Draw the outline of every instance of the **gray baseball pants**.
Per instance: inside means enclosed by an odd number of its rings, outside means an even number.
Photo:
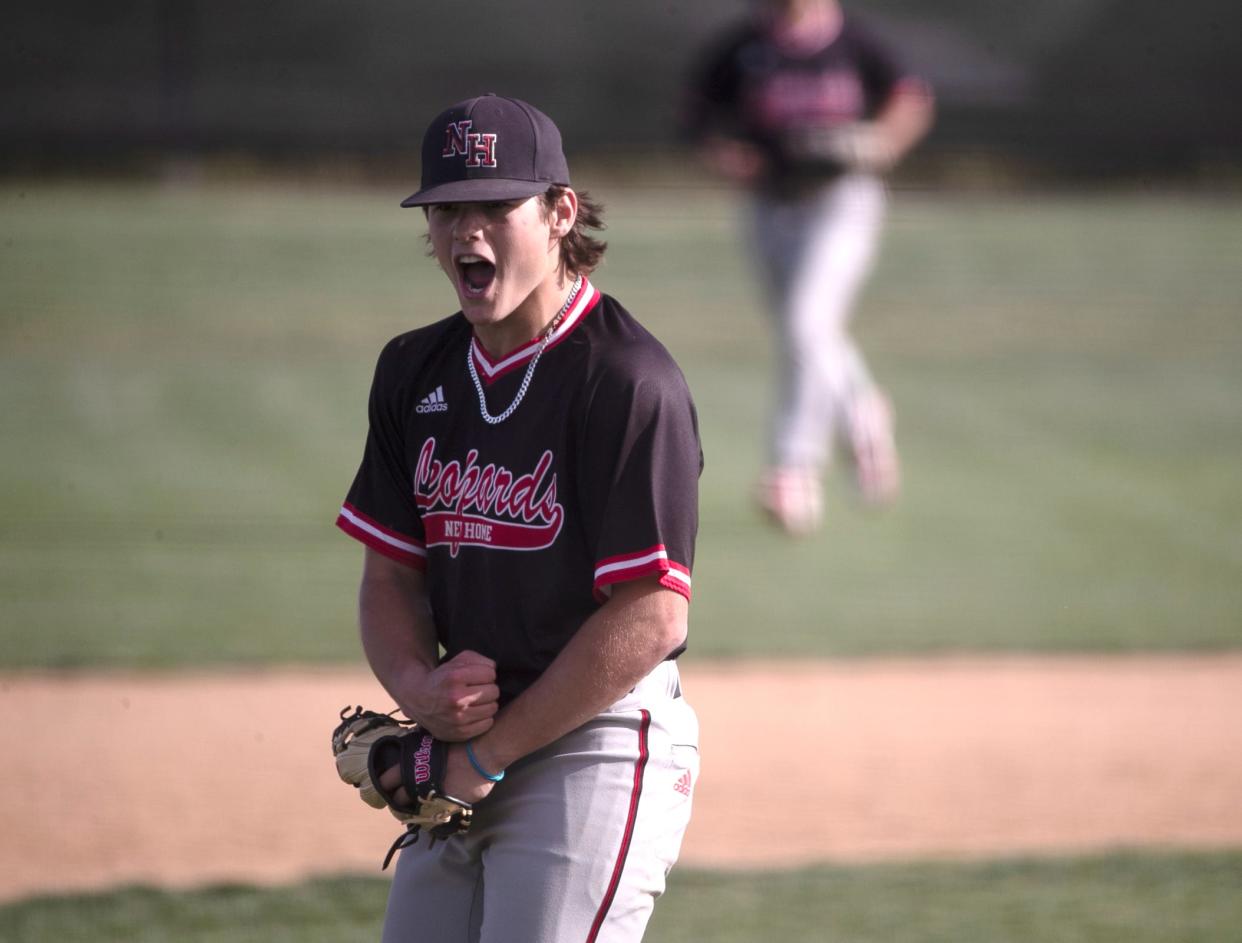
[[[694,711],[682,696],[676,663],[664,662],[629,694],[582,727],[511,766],[488,798],[477,806],[469,833],[430,845],[425,838],[400,853],[389,898],[382,943],[634,943],[641,940],[655,903],[677,858],[690,815],[691,797],[699,773],[698,724]]]

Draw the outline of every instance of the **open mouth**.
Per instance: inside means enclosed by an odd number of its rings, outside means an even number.
[[[477,255],[465,254],[455,260],[462,286],[466,295],[472,297],[482,296],[495,279],[496,268],[493,263]]]

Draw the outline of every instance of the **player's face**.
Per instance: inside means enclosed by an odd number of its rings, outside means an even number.
[[[778,19],[797,20],[825,9],[834,10],[837,5],[835,0],[764,0],[759,4],[760,9],[768,15]]]
[[[435,257],[455,287],[463,313],[476,328],[486,345],[490,336],[516,347],[533,337],[545,324],[549,283],[555,284],[559,266],[559,225],[555,213],[549,214],[539,196],[513,202],[434,204],[428,208],[429,234]]]

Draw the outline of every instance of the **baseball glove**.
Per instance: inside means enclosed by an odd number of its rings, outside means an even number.
[[[465,832],[470,827],[473,811],[471,804],[445,794],[442,786],[449,744],[437,739],[414,722],[399,720],[387,714],[346,706],[340,713],[340,722],[332,733],[332,748],[338,774],[343,781],[358,788],[361,800],[373,808],[386,808],[408,829],[390,848],[382,866],[386,868],[395,852],[416,842],[421,831],[426,831],[432,841]],[[380,775],[394,765],[400,768],[400,782],[409,798],[408,802],[400,802],[380,785]]]
[[[791,154],[804,161],[821,161],[845,170],[864,173],[883,174],[893,169],[897,156],[884,135],[865,121],[832,128],[803,128],[788,134],[786,144]]]

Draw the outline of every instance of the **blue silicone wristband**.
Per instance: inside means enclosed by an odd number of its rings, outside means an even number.
[[[492,774],[486,771],[479,762],[475,755],[473,750],[472,741],[466,741],[466,750],[467,756],[472,766],[477,773],[484,778],[494,783],[497,783],[504,779],[505,773],[503,770],[496,774]]]

